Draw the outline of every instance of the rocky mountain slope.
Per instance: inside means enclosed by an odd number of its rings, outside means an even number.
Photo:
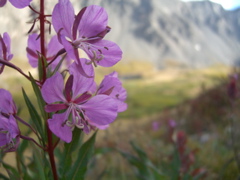
[[[107,36],[107,38],[116,42],[120,45],[124,52],[124,61],[134,60],[149,61],[159,68],[172,64],[183,67],[199,67],[206,66],[217,63],[222,63],[227,65],[240,63],[240,10],[230,11],[225,11],[220,5],[207,1],[203,1],[183,2],[179,0],[84,0],[72,0],[77,12],[81,7],[93,4],[98,4],[104,7],[109,14],[109,26],[113,29]],[[9,31],[13,39],[14,47],[14,51],[17,55],[24,52],[17,47],[23,47],[26,43],[26,33],[31,25],[25,26],[25,22],[29,20],[29,12],[27,10],[16,10],[8,4],[6,9],[2,8],[0,14],[0,32]],[[17,38],[17,34],[22,34],[25,38]],[[48,5],[51,10],[53,3],[57,1],[55,0]],[[17,23],[18,28],[14,27]]]

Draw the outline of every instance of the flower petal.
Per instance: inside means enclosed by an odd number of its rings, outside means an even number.
[[[112,98],[106,95],[97,95],[85,103],[81,105],[79,105],[80,108],[84,110],[86,115],[89,119],[89,123],[91,124],[91,122],[96,126],[98,125],[103,126],[107,125],[111,123],[116,119],[117,115],[117,106]]]
[[[45,106],[45,111],[48,112],[55,112],[61,110],[67,109],[69,107],[65,104],[50,104]]]
[[[3,117],[5,116],[0,115],[0,142],[0,146],[6,146],[2,149],[4,149],[4,153],[5,152],[15,151],[19,143],[20,138],[19,140],[20,131],[18,127],[18,125],[13,115],[10,115],[9,118]],[[2,132],[1,134],[1,131],[5,131],[6,132]],[[15,142],[13,140],[14,138],[15,140]]]
[[[73,99],[77,98],[80,95],[86,92],[88,92],[92,90],[91,87],[93,87],[95,82],[94,81],[94,70],[92,66],[93,65],[87,65],[88,60],[84,58],[82,58],[79,60],[74,62],[69,68],[69,72],[74,76],[73,83],[72,91],[73,95]],[[87,75],[91,77],[87,77],[83,75],[82,74],[79,70],[81,65]]]
[[[116,104],[118,107],[118,112],[122,112],[126,110],[127,110],[128,105],[124,102],[118,99],[114,99],[116,100]]]
[[[0,115],[0,130],[5,130],[3,131],[8,130],[8,119],[1,114]]]
[[[6,4],[7,0],[0,0],[0,7],[2,7]]]
[[[52,16],[52,23],[54,28],[57,33],[59,32],[59,30],[63,28],[62,33],[69,38],[72,39],[72,31],[71,31],[73,24],[75,16],[74,11],[74,9],[70,1],[68,0],[59,0],[59,3],[56,4],[53,11]]]
[[[64,95],[63,96],[64,85],[64,81],[62,76],[58,71],[56,74],[51,77],[47,79],[43,85],[41,90],[43,98],[46,102],[50,104],[56,102],[60,101],[64,102],[66,101]]]
[[[13,115],[10,115],[8,123],[8,129],[10,130],[8,130],[10,134],[10,138],[13,139],[17,137],[19,134],[20,136],[20,131],[17,123],[16,120]]]
[[[108,128],[109,126],[110,125],[105,125],[103,126],[95,124],[91,122],[91,126],[92,125],[98,128],[99,129],[104,130]]]
[[[113,72],[108,75],[106,75],[100,85],[97,93],[100,94],[104,94],[108,95],[116,100],[116,104],[118,105],[118,112],[122,112],[126,110],[127,108],[127,104],[122,101],[124,101],[126,100],[127,94],[126,90],[122,87],[122,83],[121,82],[118,78],[118,76],[117,72]],[[109,91],[110,89],[111,91],[111,92]]]
[[[13,55],[12,53],[11,55],[11,49],[10,51],[11,47],[11,40],[7,32],[6,31],[3,35],[3,40],[7,49],[7,57],[8,55],[7,59],[8,61],[12,59]]]
[[[27,6],[31,4],[29,3],[33,0],[9,0],[10,3],[17,8],[21,9],[22,8],[26,7]]]
[[[51,131],[62,140],[68,143],[71,142],[72,138],[72,132],[70,127],[65,124],[66,120],[68,119],[68,115],[69,115],[68,111],[65,112],[60,114],[54,114],[52,118],[53,119],[48,119],[48,124]]]
[[[49,58],[53,58],[59,51],[60,50],[63,48],[62,44],[59,43],[57,35],[56,35],[52,37],[49,42],[47,52],[47,60],[49,60]],[[52,67],[53,70],[55,68],[61,59],[61,56],[59,56],[59,58],[58,56],[50,66]]]
[[[12,98],[12,95],[9,93],[10,92],[4,89],[0,89],[0,112],[2,112],[8,114],[14,114],[18,111],[17,110],[16,106]]]
[[[40,52],[40,38],[38,38],[38,34],[34,33],[34,34],[29,35],[28,39],[27,54],[27,55],[29,62],[30,65],[35,68],[36,67],[38,66],[38,56],[37,51]]]
[[[93,37],[97,35],[105,30],[108,22],[108,17],[107,13],[104,8],[101,7],[96,5],[92,5],[87,7],[81,19],[79,26],[79,33],[81,36],[82,37]]]
[[[7,140],[7,135],[4,133],[0,133],[0,147],[3,146],[4,146],[8,143]]]

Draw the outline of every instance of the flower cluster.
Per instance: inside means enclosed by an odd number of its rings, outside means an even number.
[[[67,80],[66,84],[64,86],[64,80],[61,74],[57,73],[45,81],[42,88],[42,94],[44,99],[48,104],[45,108],[47,112],[55,112],[52,118],[48,120],[49,126],[53,133],[66,142],[70,142],[72,139],[72,130],[76,127],[83,130],[85,133],[89,133],[93,129],[98,128],[102,129],[107,127],[110,123],[114,121],[117,116],[117,113],[126,110],[126,104],[123,102],[126,98],[126,92],[119,81],[116,72],[106,76],[99,87],[97,87],[94,78],[89,78],[82,75],[79,71],[80,64],[90,76],[94,76],[93,66],[86,65],[89,61],[86,59],[80,59],[79,61],[75,61],[69,68],[70,75]]]
[[[68,67],[69,75],[65,85],[63,76],[58,72],[46,80],[42,87],[42,95],[47,104],[45,108],[46,112],[54,112],[52,118],[48,119],[49,127],[53,133],[65,142],[71,142],[72,138],[72,132],[75,127],[82,129],[86,134],[95,128],[104,129],[117,118],[117,113],[126,110],[127,106],[124,102],[126,98],[126,92],[117,76],[116,72],[107,75],[98,88],[94,80],[94,70],[92,64],[95,66],[100,65],[106,67],[116,64],[122,57],[122,51],[115,43],[102,39],[111,30],[107,25],[107,13],[102,7],[95,5],[89,6],[84,8],[75,16],[73,7],[69,0],[59,0],[59,2],[54,8],[52,15],[52,23],[59,40],[66,52],[68,57],[75,61]],[[80,58],[78,48],[82,49],[88,55],[88,59]]]
[[[27,57],[31,66],[35,68],[41,64],[41,70],[46,76],[35,82],[39,86],[42,97],[46,103],[45,110],[48,114],[48,118],[46,122],[50,130],[58,137],[62,140],[68,143],[72,141],[72,132],[74,128],[78,128],[87,133],[97,128],[104,129],[108,127],[116,118],[118,113],[126,110],[128,105],[124,102],[127,96],[126,90],[122,86],[122,84],[118,77],[117,71],[105,76],[105,77],[98,87],[93,78],[95,77],[94,68],[99,65],[105,67],[109,67],[115,65],[122,57],[122,52],[118,45],[113,42],[103,39],[111,29],[108,25],[108,16],[104,8],[96,5],[92,5],[84,8],[76,15],[75,15],[73,6],[69,0],[60,0],[55,6],[52,13],[52,26],[57,34],[50,38],[49,43],[45,43],[43,47],[41,34],[33,33],[28,36]],[[9,92],[2,90],[0,92],[1,97],[6,96],[6,98],[0,100],[0,119],[1,123],[0,128],[0,146],[7,147],[11,145],[10,149],[14,149],[18,143],[20,133],[14,116],[16,109]],[[29,79],[32,79],[22,72],[19,68],[8,62],[13,56],[10,51],[10,39],[7,33],[3,33],[3,38],[0,34],[0,74],[6,65],[15,69]],[[16,8],[22,8],[30,5],[31,0],[23,0],[17,1],[13,0],[9,0]],[[88,58],[84,58],[79,54],[79,49],[85,52]],[[66,69],[62,69],[62,59],[67,61]],[[0,7],[5,4],[7,0],[0,0]],[[9,103],[8,107],[6,104],[7,100]],[[11,107],[14,111],[7,109]]]
[[[0,89],[0,123],[0,149],[3,149],[4,153],[5,152],[15,151],[19,143],[19,139],[20,131],[18,127],[17,123],[14,116],[17,112],[17,109],[15,104],[10,93],[6,90],[2,89]]]
[[[52,14],[52,23],[54,28],[58,35],[60,42],[64,47],[69,57],[78,62],[79,58],[78,48],[83,50],[88,56],[90,61],[89,64],[91,63],[95,66],[99,65],[105,67],[109,67],[115,65],[122,57],[122,52],[118,45],[113,42],[107,40],[103,40],[104,36],[110,31],[110,27],[107,26],[108,18],[106,11],[101,7],[96,5],[92,5],[84,8],[76,15],[74,13],[74,9],[72,5],[69,0],[59,0],[59,2],[55,7]],[[85,71],[80,63],[79,70],[84,76],[89,76]]]

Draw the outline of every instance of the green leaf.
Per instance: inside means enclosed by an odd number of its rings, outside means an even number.
[[[76,180],[83,180],[86,172],[87,172],[87,167],[88,163],[91,158],[93,154],[94,149],[94,145],[97,132],[95,132],[90,139],[83,144],[80,149],[78,155],[78,157],[75,162],[73,166],[67,174],[67,179]]]
[[[0,173],[0,179],[3,180],[9,180],[9,178],[4,175]]]
[[[138,170],[136,174],[138,178],[138,179],[145,180],[153,180],[153,177],[146,164],[139,158],[135,156],[128,153],[122,152],[120,150],[121,155],[128,160],[129,163],[137,168],[137,170]]]
[[[130,143],[132,147],[137,153],[141,160],[146,161],[144,162],[148,161],[148,158],[145,152],[139,147],[132,142],[130,142]]]
[[[37,98],[38,105],[40,109],[41,114],[44,119],[47,119],[47,114],[44,109],[44,108],[46,104],[43,98],[40,90],[37,84],[36,83],[36,82],[32,76],[30,72],[29,74],[30,78],[33,89]]]
[[[44,158],[42,158],[43,154],[36,149],[35,149],[33,153],[34,158],[35,168],[37,171],[36,170],[37,174],[37,178],[41,179],[42,180],[46,180],[45,171],[45,167],[43,162]]]
[[[82,130],[81,130],[77,128],[73,131],[72,141],[69,143],[65,143],[64,146],[64,150],[60,158],[60,163],[59,172],[63,177],[70,168],[72,164],[72,155],[73,153],[80,145],[81,138],[80,138]]]
[[[47,152],[41,150],[36,147],[37,146],[32,145],[33,150],[31,155],[33,156],[29,157],[28,155],[28,162],[25,169],[23,169],[23,175],[24,175],[23,179],[26,180],[39,179],[43,180],[47,179],[48,180],[52,180],[52,174],[50,170],[50,166],[51,167],[47,157]]]
[[[95,155],[101,155],[109,153],[113,151],[115,149],[108,147],[102,147],[100,148],[96,148],[95,151]]]
[[[171,175],[171,179],[173,180],[178,179],[178,178],[180,171],[181,163],[179,155],[177,150],[176,148],[173,154],[173,159],[170,165],[171,170],[171,174],[169,175]]]
[[[20,144],[17,149],[17,153],[21,156],[23,156],[24,151],[27,149],[28,144],[28,140],[22,139]]]
[[[25,101],[26,104],[28,108],[29,113],[31,117],[31,122],[35,127],[39,133],[43,141],[44,139],[45,141],[45,134],[44,134],[42,122],[40,117],[36,110],[36,109],[31,102],[28,97],[23,88],[22,90]],[[41,142],[42,142],[40,138],[39,140]],[[44,145],[44,140],[43,143]]]
[[[2,163],[4,168],[5,168],[9,176],[10,180],[20,180],[20,178],[19,174],[15,168],[5,163]]]
[[[47,64],[46,58],[39,53],[38,54],[38,66],[39,80],[41,81],[43,78],[43,74],[44,72],[43,71],[47,68],[45,68]],[[43,59],[43,64],[42,62]]]
[[[137,170],[136,176],[137,174],[138,179],[147,180],[167,180],[169,179],[165,174],[161,173],[159,169],[154,166],[147,156],[147,155],[142,149],[132,142],[130,142],[131,145],[134,150],[137,154],[139,156],[135,156],[131,154],[125,152],[119,151],[123,157],[125,157],[128,161],[131,164],[136,167],[138,171]]]

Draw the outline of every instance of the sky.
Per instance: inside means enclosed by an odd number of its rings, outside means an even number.
[[[211,1],[222,5],[224,9],[228,10],[232,10],[238,8],[236,7],[240,7],[240,0],[211,0]],[[188,0],[183,0],[186,1],[190,1]]]

